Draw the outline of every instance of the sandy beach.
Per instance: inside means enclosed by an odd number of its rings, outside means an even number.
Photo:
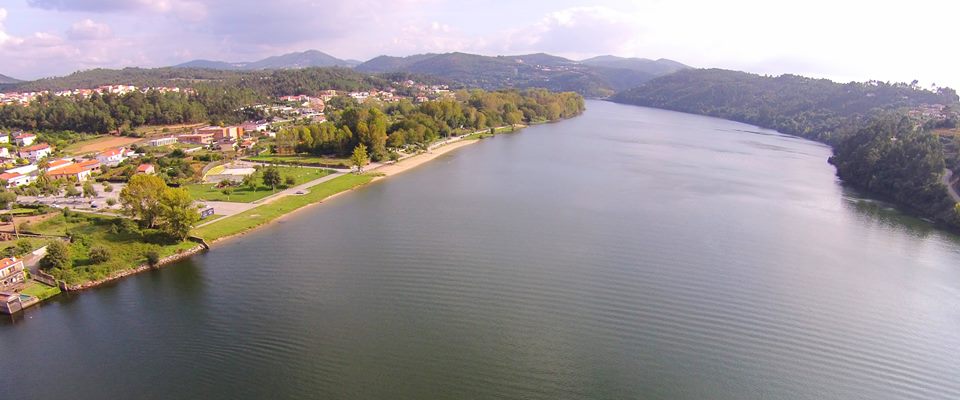
[[[434,159],[453,150],[478,142],[480,140],[472,139],[463,139],[432,149],[428,152],[415,155],[401,160],[395,163],[384,165],[370,171],[381,173],[387,176],[394,175],[416,167]]]

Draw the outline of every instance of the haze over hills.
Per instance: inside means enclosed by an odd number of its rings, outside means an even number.
[[[573,91],[589,97],[606,97],[618,92],[632,88],[657,77],[690,67],[675,61],[663,59],[656,60],[602,56],[580,61],[543,53],[502,56],[488,56],[458,52],[440,54],[430,53],[403,57],[379,56],[365,62],[341,59],[316,50],[310,50],[270,57],[252,62],[231,62],[207,60],[195,60],[164,68],[125,68],[121,70],[99,69],[77,72],[66,77],[48,78],[30,82],[12,81],[4,85],[15,90],[62,90],[109,84],[162,85],[183,85],[185,81],[204,81],[229,79],[231,74],[314,68],[337,67],[353,68],[359,74],[412,74],[426,79],[433,78],[460,87],[494,89],[540,87],[556,91]]]
[[[0,75],[0,84],[12,84],[21,82],[23,81],[1,74]]]
[[[227,70],[250,70],[273,69],[294,69],[316,67],[352,67],[360,63],[359,61],[340,59],[316,50],[309,50],[302,52],[298,52],[275,56],[252,62],[230,62],[206,60],[194,60],[173,66],[175,68],[197,68]]]
[[[432,75],[468,86],[489,89],[508,87],[543,87],[553,90],[570,90],[589,96],[608,96],[616,92],[634,87],[653,78],[691,67],[666,59],[659,60],[633,59],[605,56],[582,62],[542,53],[508,56],[487,56],[456,52],[441,54],[422,54],[403,57],[380,56],[354,67],[358,71],[372,73],[401,72]]]

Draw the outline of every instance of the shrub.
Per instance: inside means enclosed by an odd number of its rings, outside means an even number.
[[[69,246],[63,242],[58,240],[53,240],[48,243],[47,248],[47,253],[40,261],[40,266],[45,269],[58,268],[63,269],[71,265],[70,250]]]
[[[145,253],[145,257],[149,266],[157,266],[160,260],[160,256],[159,253],[155,250],[150,250]]]
[[[112,198],[109,198],[106,200],[106,204],[111,207],[117,204],[117,203],[116,199]]]
[[[13,248],[13,254],[17,256],[21,256],[32,251],[33,250],[33,246],[29,241],[25,240],[18,240]]]
[[[108,249],[102,246],[95,246],[90,249],[89,253],[89,257],[92,262],[98,264],[103,263],[107,261],[111,258],[111,254]]]
[[[295,178],[291,176],[287,176],[285,179],[285,184],[288,186],[292,186],[296,184],[296,182]]]

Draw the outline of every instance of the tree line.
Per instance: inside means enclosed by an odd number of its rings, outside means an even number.
[[[409,146],[422,147],[441,139],[460,133],[470,132],[508,125],[525,124],[552,121],[578,115],[584,111],[584,101],[580,95],[570,92],[556,93],[541,89],[530,89],[522,91],[512,90],[489,92],[481,90],[458,90],[452,98],[415,104],[405,99],[397,103],[381,104],[374,101],[328,113],[328,121],[320,123],[290,127],[278,132],[276,150],[278,154],[308,153],[322,155],[349,155],[357,145],[363,144],[374,161],[382,160],[390,156],[390,150]]]

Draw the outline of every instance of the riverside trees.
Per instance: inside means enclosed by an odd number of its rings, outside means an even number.
[[[138,220],[142,228],[153,229],[158,229],[172,239],[179,240],[185,239],[192,227],[199,221],[200,217],[189,193],[184,189],[168,187],[161,178],[151,175],[139,174],[133,176],[126,187],[120,192],[120,201],[126,214]]]

